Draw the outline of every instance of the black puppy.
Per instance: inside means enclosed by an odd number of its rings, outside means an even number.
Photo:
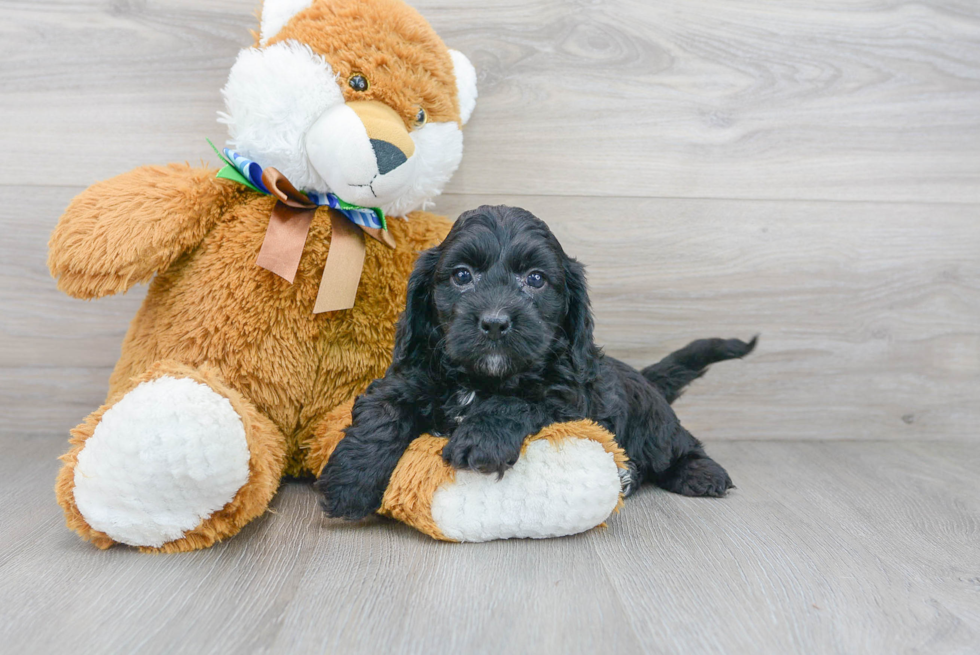
[[[593,325],[583,266],[567,256],[545,223],[523,209],[485,206],[462,214],[442,244],[421,254],[408,285],[407,307],[398,324],[392,363],[384,378],[374,381],[354,403],[352,422],[315,485],[324,496],[323,507],[329,516],[359,519],[377,510],[396,464],[411,441],[424,433],[449,436],[442,458],[456,468],[501,474],[517,462],[524,439],[550,423],[589,418],[609,429],[629,457],[631,470],[623,482],[626,493],[648,480],[670,491],[691,496],[722,496],[733,485],[725,470],[705,454],[700,442],[681,426],[669,403],[712,362],[748,355],[756,341],[710,339],[697,341],[641,372],[603,354],[593,341]]]

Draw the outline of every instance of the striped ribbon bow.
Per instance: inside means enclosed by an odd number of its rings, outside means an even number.
[[[331,193],[304,192],[297,190],[281,172],[271,166],[266,168],[228,148],[219,151],[209,139],[208,142],[225,165],[215,176],[242,184],[257,192],[277,198],[256,264],[293,283],[312,220],[318,207],[329,207],[332,231],[330,246],[313,313],[353,308],[364,260],[365,248],[362,233],[391,248],[397,247],[388,230],[385,216],[380,208],[367,208],[348,203]]]

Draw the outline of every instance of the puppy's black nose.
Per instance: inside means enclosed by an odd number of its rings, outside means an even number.
[[[501,338],[510,329],[511,325],[510,317],[504,314],[495,313],[489,314],[482,315],[480,324],[481,330],[491,339],[496,340]]]

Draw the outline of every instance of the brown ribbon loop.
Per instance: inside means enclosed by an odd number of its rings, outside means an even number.
[[[360,226],[360,228],[364,233],[392,249],[396,249],[396,243],[391,235],[389,231],[376,228],[366,227]]]
[[[263,170],[262,183],[277,199],[256,264],[293,283],[309,231],[317,206],[304,194],[296,189],[282,173],[271,167]],[[330,210],[332,234],[330,246],[313,313],[353,308],[365,256],[364,233],[394,250],[396,243],[387,230],[359,227],[338,211]]]
[[[269,167],[263,170],[262,177],[262,182],[270,192],[282,202],[292,207],[299,208],[309,208],[316,209],[317,205],[310,201],[309,197],[295,188],[284,175],[274,168]]]

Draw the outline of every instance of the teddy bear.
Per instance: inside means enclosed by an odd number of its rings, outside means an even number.
[[[177,552],[207,547],[232,535],[266,510],[284,476],[317,475],[349,424],[352,401],[389,365],[396,321],[404,306],[407,281],[417,255],[445,237],[451,221],[425,211],[458,167],[462,154],[462,130],[476,106],[476,71],[464,55],[447,47],[420,14],[399,0],[265,0],[255,44],[239,53],[223,90],[229,147],[218,151],[225,164],[221,170],[177,164],[141,167],[90,187],[72,201],[50,237],[49,267],[61,290],[76,298],[96,299],[148,281],[148,293],[125,337],[104,404],[73,430],[55,488],[69,527],[101,549],[120,542],[152,552]],[[569,534],[598,526],[621,502],[620,472],[626,461],[609,432],[584,420],[550,427],[529,438],[520,461],[503,479],[452,469],[438,455],[445,440],[427,435],[414,442],[394,473],[380,511],[439,539],[462,541]]]

